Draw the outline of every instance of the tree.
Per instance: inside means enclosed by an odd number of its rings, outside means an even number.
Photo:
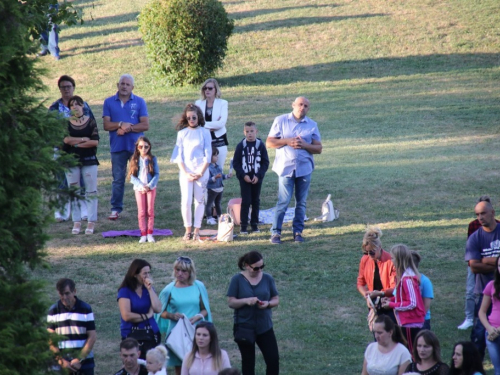
[[[217,0],[153,0],[143,8],[139,17],[139,27],[145,43],[148,57],[152,64],[153,71],[166,78],[167,82],[173,85],[179,85],[197,83],[201,82],[212,75],[222,65],[227,49],[227,41],[231,34],[234,27],[233,20],[229,19],[223,5]]]
[[[0,0],[0,39],[2,43],[0,50],[0,157],[3,163],[0,172],[0,274],[0,374],[36,374],[47,371],[50,354],[48,347],[48,336],[44,322],[47,306],[42,299],[40,282],[28,280],[26,266],[33,268],[41,263],[43,256],[43,247],[47,238],[45,230],[51,218],[50,209],[53,205],[57,185],[53,176],[64,169],[62,163],[53,159],[53,146],[61,139],[62,129],[61,122],[48,112],[34,96],[45,89],[40,79],[44,71],[36,67],[35,55],[38,45],[38,35],[48,27],[48,12],[54,22],[71,25],[81,20],[81,15],[68,4],[61,4],[58,11],[48,9],[58,0],[32,0],[28,1]]]

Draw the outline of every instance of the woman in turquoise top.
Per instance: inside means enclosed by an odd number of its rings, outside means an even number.
[[[186,315],[192,324],[196,325],[200,321],[206,320],[212,322],[207,290],[201,281],[196,280],[196,273],[193,261],[187,257],[180,257],[174,262],[173,273],[174,281],[166,286],[162,291],[159,296],[162,306],[161,314],[155,315],[160,331],[168,336],[179,320]],[[178,358],[174,353],[169,352],[168,366],[174,366],[176,375],[181,374],[182,359]]]

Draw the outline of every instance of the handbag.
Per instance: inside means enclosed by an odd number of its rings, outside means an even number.
[[[222,214],[219,218],[218,228],[217,241],[224,242],[228,242],[233,241],[233,237],[234,223],[232,216],[229,214]]]
[[[374,302],[369,296],[366,297],[370,305],[369,312],[367,318],[368,325],[371,332],[373,332],[375,320],[378,315],[377,311],[381,309],[381,301],[380,297],[377,297]]]
[[[166,338],[166,343],[167,348],[175,354],[179,359],[183,360],[187,353],[191,352],[192,348],[193,341],[195,333],[195,326],[191,324],[187,316],[183,314],[183,318],[178,320],[177,323]]]
[[[241,343],[254,344],[256,340],[256,337],[255,330],[251,328],[247,328],[239,325],[235,327],[234,337],[234,341],[237,343]]]
[[[156,347],[160,343],[157,336],[150,325],[148,325],[140,329],[138,325],[133,325],[130,332],[127,336],[127,338],[133,338],[138,341],[139,345],[139,350],[145,355],[149,349]],[[143,322],[147,322],[147,320],[143,320]]]
[[[328,195],[325,201],[323,202],[322,207],[322,215],[314,219],[316,221],[321,221],[325,222],[329,221],[333,221],[339,218],[339,210],[335,209],[331,200],[331,194],[328,194]]]

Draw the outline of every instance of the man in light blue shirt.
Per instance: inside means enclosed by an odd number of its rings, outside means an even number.
[[[113,177],[111,203],[111,213],[108,218],[111,220],[116,220],[123,209],[124,186],[127,169],[127,164],[134,151],[136,142],[139,137],[144,135],[143,132],[149,130],[149,121],[146,103],[143,98],[135,95],[132,92],[134,88],[134,79],[130,74],[125,74],[121,76],[117,86],[118,92],[104,101],[103,110],[103,120],[104,130],[109,131],[111,154],[112,173]]]
[[[271,230],[272,234],[271,244],[280,244],[283,219],[295,188],[296,203],[295,212],[293,222],[293,233],[295,242],[303,242],[302,232],[304,228],[304,223],[306,208],[306,202],[314,164],[313,154],[320,154],[322,150],[321,139],[317,123],[306,116],[310,108],[309,100],[304,97],[297,97],[292,105],[293,111],[275,118],[266,142],[266,147],[276,149],[276,154],[272,169],[279,175],[279,183],[278,200]]]

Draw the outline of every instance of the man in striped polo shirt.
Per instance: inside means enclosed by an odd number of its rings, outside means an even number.
[[[96,335],[94,317],[91,306],[77,298],[75,284],[71,279],[64,278],[57,281],[56,288],[60,296],[60,300],[51,306],[47,317],[49,333],[55,333],[62,336],[58,342],[58,346],[50,344],[51,350],[55,353],[55,357],[59,366],[68,370],[70,374],[87,375],[93,375],[95,365],[92,349],[96,339]]]

